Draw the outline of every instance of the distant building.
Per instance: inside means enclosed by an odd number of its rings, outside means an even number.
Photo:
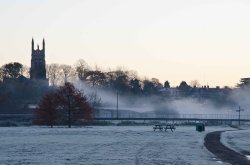
[[[185,96],[190,96],[196,98],[213,98],[217,96],[219,97],[227,94],[231,89],[227,87],[223,88],[221,88],[217,86],[215,88],[211,88],[208,86],[201,86],[203,87],[190,88],[189,90],[185,91],[183,91],[178,88],[163,88],[158,91],[164,96],[167,96],[171,98],[179,98]]]
[[[35,51],[34,46],[34,41],[32,37],[32,42],[31,44],[32,48],[31,59],[31,63],[30,76],[31,80],[43,80],[47,82],[49,81],[46,78],[46,70],[45,53],[45,42],[43,38],[43,46],[41,50],[39,49],[39,45],[37,45],[37,49]]]

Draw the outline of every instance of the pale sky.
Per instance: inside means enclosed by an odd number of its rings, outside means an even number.
[[[30,67],[31,53],[31,40],[33,36],[36,44],[41,44],[44,36],[46,44],[46,62],[72,65],[79,59],[84,59],[91,67],[97,65],[105,69],[114,68],[121,66],[131,70],[136,70],[139,76],[149,78],[158,77],[162,83],[167,79],[172,87],[184,80],[188,83],[193,80],[198,80],[201,85],[220,86],[233,86],[243,77],[250,77],[250,0],[244,0],[42,0],[0,0],[0,65],[10,62],[17,61]]]

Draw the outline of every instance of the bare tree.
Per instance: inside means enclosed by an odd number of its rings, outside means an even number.
[[[3,81],[4,75],[4,71],[2,66],[0,69],[0,81]]]
[[[24,65],[21,71],[21,74],[26,77],[29,78],[30,78],[30,68],[28,66]]]
[[[155,78],[151,78],[153,79],[151,80],[155,87],[159,89],[163,87],[164,86],[160,83],[159,79]]]
[[[201,86],[198,80],[193,80],[190,82],[190,86],[193,88],[200,87]]]
[[[58,83],[62,74],[61,69],[59,64],[53,63],[54,64],[49,64],[46,66],[47,74],[47,78],[48,78],[51,85],[54,86]]]
[[[70,65],[66,65],[64,64],[60,66],[62,73],[64,83],[68,82],[70,78],[72,78],[74,76],[74,72],[72,67]]]
[[[130,80],[137,79],[138,79],[137,71],[131,70],[129,70],[128,73],[127,73],[130,79]]]
[[[76,62],[75,67],[78,78],[82,81],[85,80],[85,74],[88,69],[89,71],[89,67],[88,64],[82,59],[80,59]]]

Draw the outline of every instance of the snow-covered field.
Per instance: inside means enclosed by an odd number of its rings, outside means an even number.
[[[229,131],[222,133],[221,140],[223,144],[232,149],[238,152],[246,152],[250,153],[250,142],[249,140],[250,136],[250,132],[249,127],[245,129],[247,130],[241,130]],[[248,159],[250,159],[250,155],[248,155]]]
[[[178,127],[175,132],[168,131],[166,132],[154,132],[151,126],[92,126],[94,127],[73,128],[69,129],[65,128],[29,127],[18,127],[0,128],[0,164],[87,164],[118,164],[122,165],[141,164],[176,164],[180,165],[191,164],[203,165],[212,164],[224,164],[219,161],[210,153],[206,149],[203,144],[205,134],[212,131],[228,129],[227,127],[206,127],[206,131],[202,133],[196,132],[194,126]]]

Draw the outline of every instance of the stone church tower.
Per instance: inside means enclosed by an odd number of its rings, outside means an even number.
[[[35,51],[34,46],[34,41],[32,37],[32,42],[31,44],[32,48],[31,61],[30,78],[34,80],[46,80],[47,82],[46,75],[46,71],[45,54],[45,42],[43,38],[43,46],[41,50],[39,49],[39,45],[37,45],[37,49]]]

